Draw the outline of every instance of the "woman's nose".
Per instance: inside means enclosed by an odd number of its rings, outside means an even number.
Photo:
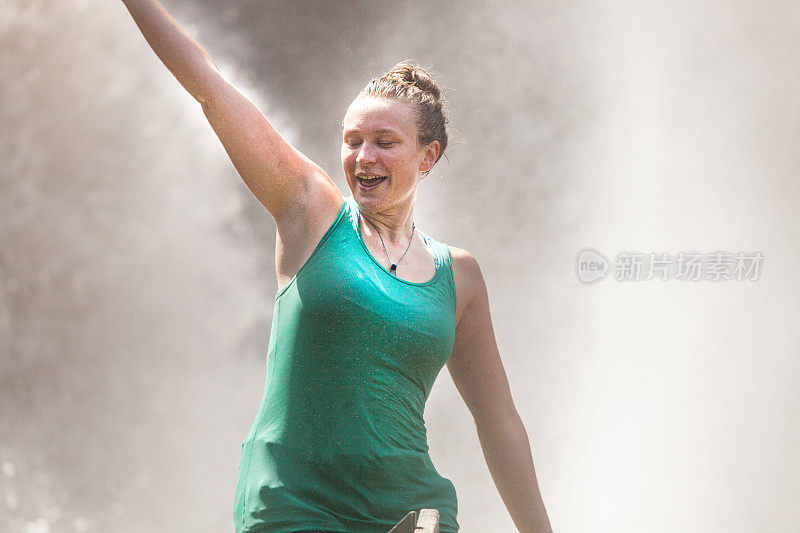
[[[375,158],[374,151],[371,146],[367,143],[362,143],[358,151],[356,159],[356,163],[367,163],[374,162]]]

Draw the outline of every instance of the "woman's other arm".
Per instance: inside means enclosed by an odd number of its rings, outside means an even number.
[[[324,171],[283,139],[257,107],[222,76],[209,54],[185,31],[156,0],[122,0],[151,48],[186,90],[200,103],[207,118],[240,175],[254,195],[267,209],[276,221],[280,230],[284,222],[289,226],[303,223],[293,215],[307,215],[320,207],[336,211],[341,202],[341,193]],[[286,234],[300,234],[304,232],[288,230]]]
[[[458,318],[455,344],[447,365],[452,378],[473,417],[484,456],[499,493],[517,529],[523,533],[553,533],[539,490],[528,435],[514,404],[506,374],[497,347],[490,314],[488,295],[483,277],[477,262],[469,252],[452,248],[454,271],[459,295],[464,295],[466,302]]]

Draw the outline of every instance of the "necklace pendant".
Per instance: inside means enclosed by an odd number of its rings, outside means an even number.
[[[397,264],[391,264],[390,270],[390,274],[396,276],[396,274]]]

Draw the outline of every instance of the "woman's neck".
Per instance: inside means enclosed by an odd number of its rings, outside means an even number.
[[[366,219],[364,224],[369,230],[374,231],[377,229],[386,245],[390,244],[397,246],[408,243],[413,233],[414,226],[413,213],[413,205],[410,205],[406,208],[391,212],[379,212],[373,213],[360,211],[362,217]]]

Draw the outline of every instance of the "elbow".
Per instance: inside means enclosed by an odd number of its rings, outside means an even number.
[[[212,98],[207,93],[203,92],[195,92],[197,93],[192,93],[192,95],[196,101],[200,104],[205,114],[208,115],[210,109],[212,104]]]
[[[204,111],[207,111],[213,104],[215,99],[214,94],[207,83],[198,83],[194,85],[185,87],[186,89],[198,103],[202,106]]]
[[[213,103],[214,100],[225,90],[225,86],[228,82],[224,79],[211,58],[206,56],[206,60],[202,68],[183,86],[192,96],[198,102],[205,108]]]

